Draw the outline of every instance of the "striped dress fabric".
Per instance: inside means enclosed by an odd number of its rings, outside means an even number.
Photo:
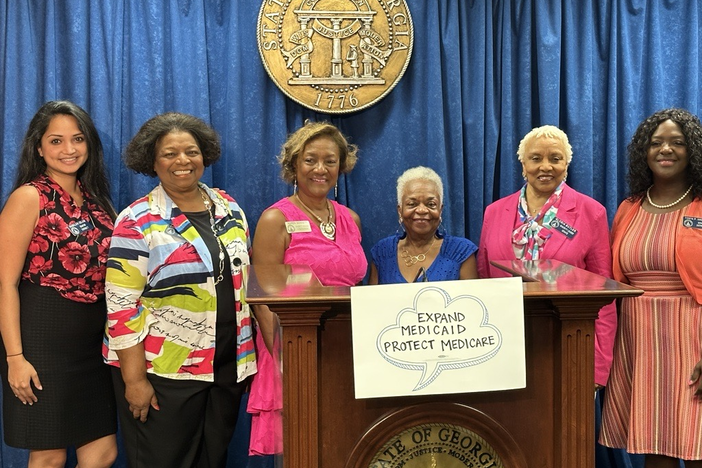
[[[603,410],[600,443],[610,447],[623,448],[630,453],[656,454],[689,460],[702,460],[702,400],[694,395],[697,385],[687,385],[695,364],[702,358],[702,308],[688,293],[677,271],[675,263],[675,227],[681,222],[689,207],[669,213],[653,214],[639,208],[628,231],[623,236],[620,253],[622,271],[630,281],[631,285],[645,291],[644,296],[622,299],[613,363]]]

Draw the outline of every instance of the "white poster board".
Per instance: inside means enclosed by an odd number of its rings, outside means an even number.
[[[351,295],[355,397],[364,398],[491,391],[526,387],[523,294],[521,278],[490,279],[417,283],[351,287]]]

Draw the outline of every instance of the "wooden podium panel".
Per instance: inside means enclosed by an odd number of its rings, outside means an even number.
[[[349,287],[322,287],[307,267],[282,265],[249,267],[246,300],[251,304],[267,304],[279,317],[282,331],[283,379],[284,468],[368,468],[371,457],[392,432],[410,427],[415,413],[417,422],[429,422],[429,414],[462,416],[470,425],[480,427],[487,443],[501,450],[499,455],[505,466],[521,468],[594,468],[594,322],[600,308],[614,299],[642,294],[640,290],[556,261],[543,260],[528,262],[492,262],[497,267],[524,278],[525,331],[527,384],[525,389],[503,391],[393,398],[354,399],[354,387]]]

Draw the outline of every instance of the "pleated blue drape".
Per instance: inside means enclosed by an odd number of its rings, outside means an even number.
[[[102,138],[115,204],[120,209],[152,188],[157,181],[130,173],[121,162],[121,152],[145,119],[171,109],[194,114],[213,124],[222,137],[223,159],[205,173],[204,182],[231,192],[248,215],[253,230],[262,210],[292,190],[281,181],[275,156],[287,135],[308,119],[332,121],[361,148],[359,163],[352,173],[339,179],[339,199],[361,215],[365,250],[397,229],[395,180],[406,168],[421,164],[436,168],[445,182],[444,226],[449,233],[479,240],[483,208],[492,201],[517,190],[523,182],[515,153],[520,138],[535,125],[556,124],[568,132],[574,152],[568,184],[604,203],[611,217],[626,193],[625,145],[643,117],[663,107],[680,106],[699,114],[702,103],[700,96],[700,44],[702,1],[681,0],[406,0],[413,17],[415,40],[410,66],[396,88],[377,105],[352,115],[330,116],[313,112],[287,99],[266,75],[257,50],[256,20],[263,0],[189,0],[146,2],[139,0],[0,0],[0,194],[5,201],[13,182],[21,140],[34,111],[48,99],[71,99],[92,115]],[[3,446],[2,467],[20,466],[22,454]]]

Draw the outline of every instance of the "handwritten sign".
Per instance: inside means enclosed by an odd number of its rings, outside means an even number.
[[[472,392],[524,388],[526,382],[522,282],[519,278],[492,279],[352,287],[351,293],[355,386],[356,398],[363,398]]]

